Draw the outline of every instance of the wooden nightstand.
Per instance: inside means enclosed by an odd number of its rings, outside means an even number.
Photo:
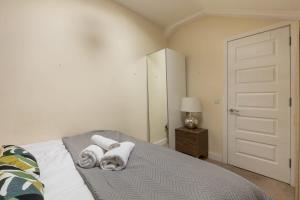
[[[199,128],[197,129],[190,129],[183,127],[175,129],[176,137],[176,150],[180,152],[185,153],[198,158],[201,157],[208,157],[208,130]]]

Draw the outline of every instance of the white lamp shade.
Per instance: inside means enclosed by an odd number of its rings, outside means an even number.
[[[181,111],[184,112],[202,112],[202,109],[201,104],[199,99],[194,97],[184,97],[183,99],[182,97]]]

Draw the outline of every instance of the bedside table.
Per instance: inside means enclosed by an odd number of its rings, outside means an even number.
[[[180,152],[185,153],[198,158],[203,157],[207,158],[208,156],[208,130],[199,128],[195,129],[190,129],[183,127],[175,129],[175,136],[176,150]]]

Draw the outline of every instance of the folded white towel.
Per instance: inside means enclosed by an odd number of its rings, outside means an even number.
[[[99,135],[94,135],[91,138],[91,142],[92,140],[93,144],[100,146],[102,149],[106,150],[110,150],[114,148],[118,147],[121,145],[116,141]]]
[[[83,150],[82,150],[80,154],[79,153],[78,165],[83,168],[92,168],[98,166],[99,166],[100,162],[104,155],[104,150],[100,147],[96,145],[91,145],[89,146]]]
[[[120,142],[120,147],[115,148],[105,153],[103,157],[100,162],[100,167],[105,170],[110,170],[114,171],[121,170],[126,167],[130,154],[133,149],[135,145],[134,143],[130,142],[122,142],[121,144]]]

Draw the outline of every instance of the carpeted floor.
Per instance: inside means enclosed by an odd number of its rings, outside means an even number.
[[[229,165],[223,164],[223,163],[211,160],[207,160],[207,161],[215,164],[225,168],[243,177],[257,185],[259,187],[272,197],[273,200],[294,200],[294,195],[295,191],[294,188],[287,184],[267,177],[258,174],[245,170]]]

